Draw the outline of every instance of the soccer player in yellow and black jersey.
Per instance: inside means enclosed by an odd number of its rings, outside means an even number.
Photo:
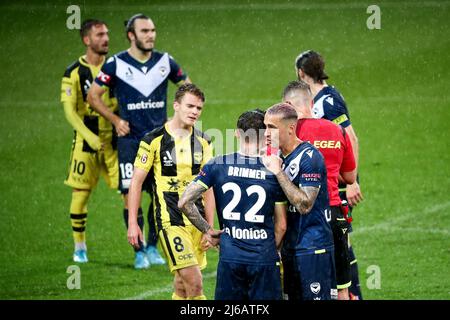
[[[142,233],[137,222],[137,217],[141,194],[142,186],[149,172],[153,182],[154,213],[160,242],[169,264],[170,271],[174,274],[174,283],[175,291],[172,296],[173,299],[206,299],[203,294],[201,270],[206,267],[206,256],[205,251],[208,245],[201,245],[206,241],[201,233],[182,213],[178,207],[178,202],[187,185],[196,177],[202,167],[212,156],[212,151],[209,138],[193,127],[202,112],[204,101],[204,95],[200,89],[193,84],[185,84],[180,86],[175,95],[173,118],[160,127],[145,135],[141,141],[134,165],[134,171],[129,190],[128,203],[129,217],[128,240],[135,248],[143,238]],[[207,192],[205,196],[203,206],[201,199],[198,204],[208,223],[212,226],[214,213],[214,198],[212,192]]]
[[[90,87],[105,60],[105,56],[108,52],[108,30],[106,24],[100,20],[88,19],[82,23],[80,31],[81,38],[86,48],[86,54],[82,56],[74,63],[67,68],[62,79],[61,94],[61,101],[63,105],[66,118],[74,129],[74,137],[70,159],[69,170],[65,184],[73,188],[70,214],[75,245],[73,260],[82,263],[88,261],[85,234],[87,215],[87,204],[91,191],[96,185],[101,174],[111,188],[117,188],[118,180],[118,166],[116,144],[116,135],[111,123],[102,117],[90,107],[86,100],[87,94]],[[117,108],[117,102],[110,92],[106,92],[103,96],[104,101],[114,112]]]

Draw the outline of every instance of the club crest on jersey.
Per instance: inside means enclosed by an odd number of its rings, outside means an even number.
[[[72,94],[71,88],[66,88],[66,90],[65,91],[67,96],[71,96]]]
[[[162,77],[163,77],[165,76],[167,72],[167,68],[165,66],[161,66],[159,69],[159,71]]]
[[[318,282],[314,282],[310,284],[310,288],[312,293],[317,294],[320,292],[321,288],[320,283]]]

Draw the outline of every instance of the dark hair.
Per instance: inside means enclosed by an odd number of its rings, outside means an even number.
[[[202,100],[202,102],[205,102],[205,98],[204,94],[199,87],[198,88],[195,84],[189,83],[185,83],[179,87],[175,94],[175,102],[176,100],[179,104],[186,93],[188,93],[192,94]]]
[[[328,76],[324,73],[325,66],[325,62],[323,58],[319,53],[312,50],[307,51],[303,52],[296,58],[295,63],[297,70],[301,69],[316,82],[322,83],[322,81],[328,79]]]
[[[142,19],[149,20],[151,19],[147,16],[141,13],[140,13],[133,15],[133,16],[124,22],[126,35],[129,41],[128,32],[133,32],[131,33],[135,34],[135,21],[139,19]]]
[[[240,132],[240,138],[244,140],[247,143],[253,142],[254,143],[259,143],[264,140],[264,131],[266,128],[264,121],[265,112],[260,109],[256,109],[252,110],[246,111],[239,116],[237,123],[237,128]]]
[[[252,129],[254,130],[265,129],[264,119],[265,113],[263,110],[259,109],[256,109],[252,110],[246,111],[239,116],[237,123],[237,128],[245,132],[248,130]]]
[[[303,81],[299,80],[295,80],[288,83],[288,84],[284,89],[282,95],[282,99],[285,99],[291,92],[296,91],[302,91],[311,94],[310,86],[308,84]]]
[[[281,116],[282,120],[295,121],[297,121],[297,113],[295,109],[292,105],[282,102],[284,103],[279,103],[272,106],[266,111],[267,114],[272,115],[277,115]]]
[[[104,21],[96,19],[87,19],[82,22],[80,29],[80,34],[82,41],[85,36],[87,36],[88,32],[92,29],[93,26],[101,25],[105,25],[106,27],[106,23]]]

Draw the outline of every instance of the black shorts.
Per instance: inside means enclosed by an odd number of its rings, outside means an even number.
[[[118,137],[118,151],[119,173],[119,189],[122,194],[128,194],[129,186],[132,178],[134,162],[139,148],[140,140],[125,136],[127,137]],[[152,182],[151,174],[149,173],[142,187],[142,191],[146,191],[150,193],[151,189]]]
[[[344,217],[343,213],[341,211],[340,207],[336,206],[331,206],[331,219],[330,224],[333,234],[334,242],[334,246],[336,273],[337,288],[342,289],[350,287],[351,283],[351,273],[349,253],[348,246],[348,232],[350,225]]]

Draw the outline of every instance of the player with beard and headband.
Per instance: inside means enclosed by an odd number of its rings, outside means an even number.
[[[124,208],[123,212],[125,223],[128,229],[128,191],[133,172],[133,164],[142,138],[154,129],[162,126],[167,121],[167,92],[169,80],[178,86],[191,81],[169,54],[154,50],[154,46],[156,35],[155,25],[150,18],[142,14],[135,14],[126,23],[126,34],[131,46],[128,50],[120,52],[108,59],[95,81],[88,95],[88,101],[101,115],[113,123],[118,134],[119,180],[119,189],[123,196],[124,202]],[[165,264],[156,247],[157,238],[153,214],[154,204],[150,203],[148,215],[149,230],[147,246],[142,243],[135,247],[135,269],[141,269],[147,268],[152,264]],[[108,88],[113,89],[118,100],[119,108],[119,115],[113,114],[101,100],[101,96]],[[139,226],[143,231],[144,223],[142,210],[139,206],[138,217]],[[150,174],[142,189],[151,194]]]
[[[72,188],[72,198],[70,208],[70,212],[75,248],[73,256],[74,261],[80,263],[88,262],[85,231],[87,218],[87,204],[90,194],[97,184],[100,174],[103,175],[109,187],[116,188],[118,183],[117,140],[111,123],[100,116],[86,101],[87,93],[94,79],[105,61],[105,57],[108,52],[109,45],[108,29],[105,22],[95,19],[88,19],[83,22],[80,29],[80,35],[83,43],[86,47],[86,53],[67,68],[62,79],[61,94],[61,101],[63,105],[66,118],[74,130],[74,136],[68,174],[64,183]],[[112,96],[110,91],[105,91],[100,98],[110,111],[114,113],[117,108],[117,102]]]

